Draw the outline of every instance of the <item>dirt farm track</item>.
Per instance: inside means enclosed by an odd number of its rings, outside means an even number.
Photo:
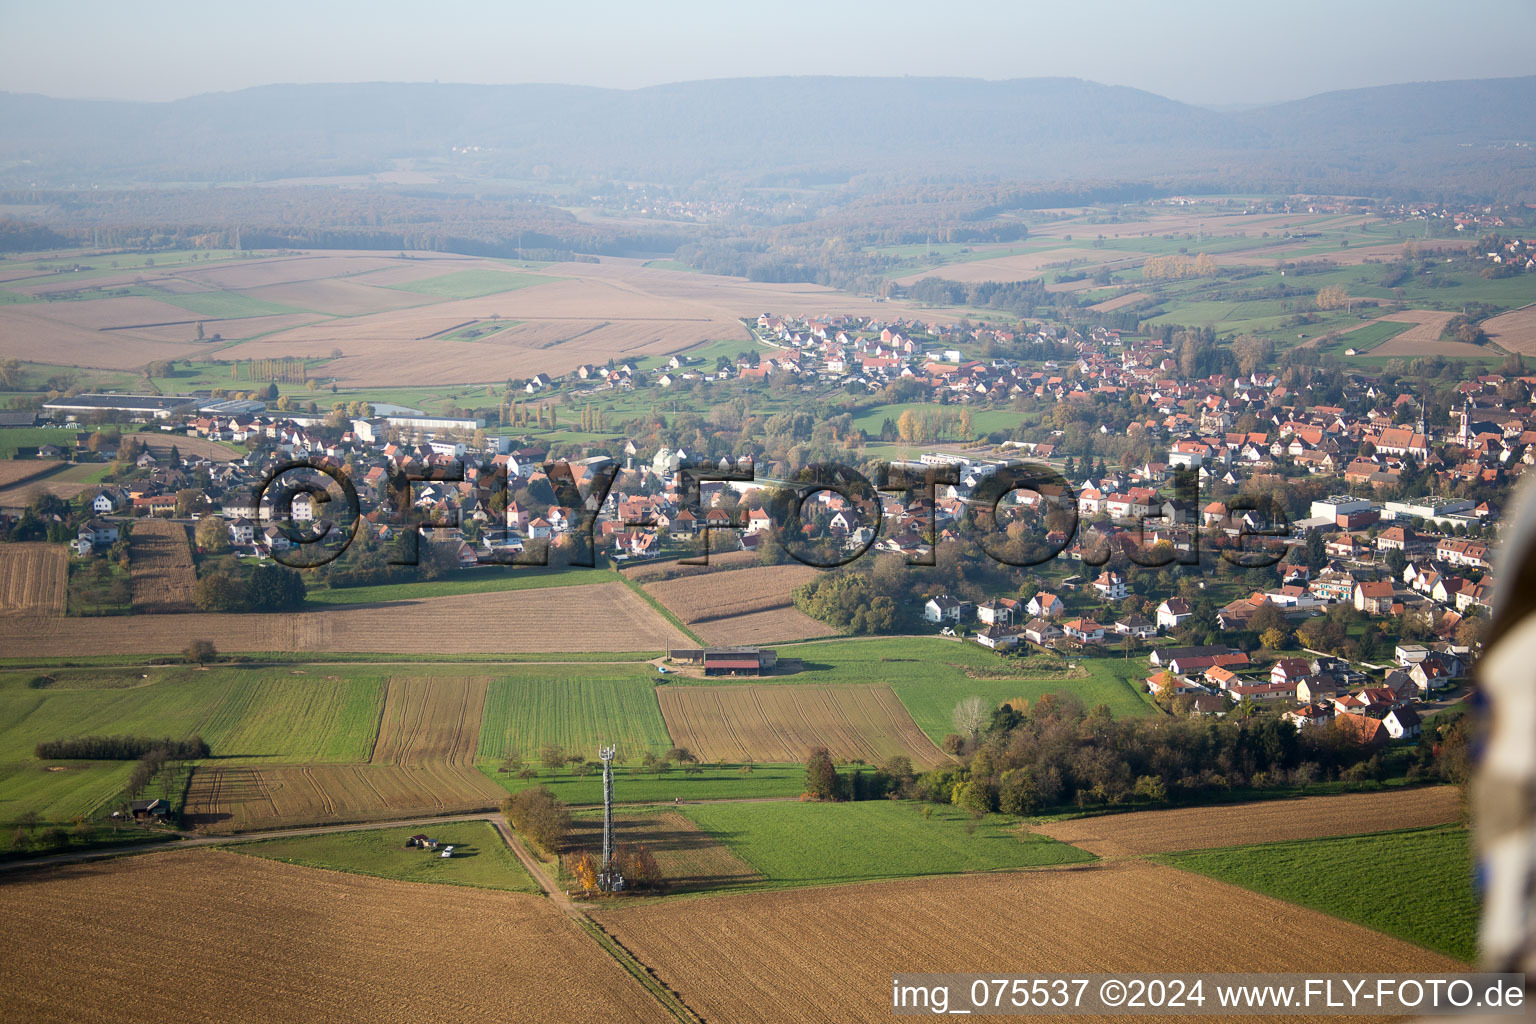
[[[9,1019],[36,1024],[52,1022],[291,1022],[524,1021],[536,1024],[565,1020],[666,1022],[672,1019],[618,963],[601,954],[579,927],[542,897],[453,886],[405,883],[296,866],[228,852],[201,849],[51,869],[10,879],[0,888],[0,918],[29,925],[0,935],[0,999]]]
[[[320,612],[289,614],[193,614],[94,618],[13,617],[0,631],[0,656],[70,656],[111,651],[122,654],[178,653],[192,639],[208,639],[221,651],[350,652],[389,654],[428,654],[450,649],[462,653],[664,650],[688,645],[687,638],[620,582],[554,588],[438,597],[372,606],[340,606]]]

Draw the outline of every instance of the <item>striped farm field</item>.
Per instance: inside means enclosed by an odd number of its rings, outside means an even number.
[[[473,765],[489,679],[485,677],[451,677],[394,677],[389,680],[379,733],[370,758],[371,764],[417,765],[438,761],[462,765]]]
[[[195,769],[186,802],[187,821],[207,831],[227,831],[267,825],[317,821],[361,821],[414,813],[430,814],[494,808],[503,791],[473,766],[488,679],[471,676],[393,677],[388,681],[376,739],[368,763],[240,767],[207,766]]]
[[[133,610],[136,614],[190,612],[193,608],[192,600],[196,579],[186,527],[181,524],[163,520],[147,519],[134,524],[129,543]]]
[[[0,544],[0,615],[62,615],[65,606],[66,584],[66,549],[61,545],[36,542]]]
[[[283,825],[335,822],[362,822],[410,816],[493,810],[506,793],[473,767],[441,761],[416,765],[372,764],[242,768],[201,767],[194,770],[186,798],[184,821],[204,832],[219,833]]]
[[[89,685],[98,673],[90,670],[59,670],[50,675],[50,685],[36,690],[27,684],[36,672],[10,672],[0,679],[0,761],[28,759],[38,742],[76,736],[105,735],[203,736],[217,758],[226,763],[302,763],[364,761],[371,755],[383,704],[383,680],[358,670],[299,674],[270,668],[223,667],[202,671],[179,668],[147,668],[132,673],[131,685],[97,688]]]
[[[1460,791],[1454,786],[1429,787],[1147,811],[1063,820],[1035,827],[1038,832],[1106,857],[1201,849],[1213,847],[1309,839],[1442,825],[1457,821],[1462,814]]]
[[[753,645],[788,642],[824,637],[835,632],[832,627],[809,616],[791,606],[786,606],[710,620],[693,624],[694,632],[707,644],[714,646]]]
[[[638,758],[648,751],[662,753],[672,745],[653,687],[651,666],[572,666],[542,666],[521,675],[491,680],[487,693],[478,747],[479,757],[498,761],[515,751],[531,762],[544,744],[557,744],[571,751],[593,756],[601,745],[615,745],[623,758]]]
[[[731,570],[727,573],[698,575],[646,584],[646,590],[685,623],[691,624],[789,606],[794,588],[816,577],[820,570],[796,563]]]
[[[25,1021],[223,1021],[232,1024],[285,1024],[316,1021],[503,1020],[540,1024],[572,1020],[665,1024],[673,1019],[638,981],[596,947],[583,929],[543,897],[453,885],[418,884],[300,866],[223,851],[188,850],[19,875],[0,888],[0,918],[28,922],[26,940],[4,941],[6,970],[0,973],[0,1000],[10,1019]]]
[[[0,656],[66,657],[111,651],[120,655],[180,652],[190,639],[208,639],[222,652],[288,652],[409,654],[555,652],[657,651],[688,645],[688,639],[622,582],[422,598],[407,610],[389,606],[347,607],[297,614],[194,614],[64,619],[33,618],[0,640]]]
[[[675,743],[708,761],[802,762],[810,749],[825,746],[834,758],[879,763],[892,755],[908,755],[916,765],[933,766],[949,760],[923,733],[888,685],[822,685],[768,684],[715,686],[664,686],[656,689],[666,726]]]
[[[1346,962],[1352,971],[1388,973],[1465,970],[1464,965],[1447,957],[1338,919],[1207,878],[1140,861],[1082,867],[918,879],[788,891],[745,893],[600,910],[592,916],[704,1019],[737,1022],[891,1020],[891,974],[994,971],[998,977],[1077,973],[1216,972],[1308,971],[1336,971]],[[1258,927],[1265,941],[1252,941]]]

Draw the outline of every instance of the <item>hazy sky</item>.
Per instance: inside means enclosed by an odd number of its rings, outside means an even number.
[[[265,0],[128,3],[123,0],[74,0],[64,3],[0,0],[0,90],[78,97],[160,100],[277,82],[429,81],[491,83],[556,82],[627,88],[684,80],[763,75],[948,75],[995,79],[1060,75],[1138,87],[1181,100],[1218,106],[1290,99],[1330,90],[1417,80],[1510,76],[1536,73],[1536,3],[1531,0],[1301,0],[1261,4],[1251,0],[1114,2],[1110,0],[886,1],[860,3],[790,0],[751,4],[722,0],[459,2],[455,0]]]

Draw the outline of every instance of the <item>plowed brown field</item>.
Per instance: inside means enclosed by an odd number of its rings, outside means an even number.
[[[812,748],[825,745],[835,759],[858,759],[877,764],[892,755],[907,755],[916,765],[929,766],[946,762],[946,756],[922,733],[888,685],[821,685],[765,684],[720,686],[667,685],[656,689],[666,727],[674,742],[708,761],[801,762]]]
[[[793,607],[783,607],[706,621],[693,625],[693,631],[707,644],[719,646],[738,645],[751,645],[802,640],[832,635],[836,632],[832,627],[808,616]]]
[[[61,545],[37,542],[33,543],[11,543],[0,545],[0,615],[62,615],[65,609],[66,585],[66,549]],[[10,627],[0,627],[1,632]]]
[[[646,590],[683,621],[690,624],[784,607],[790,604],[794,588],[816,577],[821,570],[796,563],[781,565],[736,569],[726,575],[712,574],[690,576],[646,585]]]
[[[188,822],[206,831],[216,832],[304,822],[377,820],[384,817],[491,809],[506,793],[473,767],[488,681],[485,677],[394,677],[389,680],[378,734],[369,764],[241,768],[208,767],[195,769],[186,801]]]
[[[686,565],[677,560],[641,563],[621,570],[629,579],[643,583],[739,569],[755,565],[758,557],[756,553],[745,550],[720,554],[711,552],[706,565]]]
[[[522,894],[394,881],[308,868],[219,851],[185,851],[75,866],[10,878],[0,889],[0,919],[28,924],[0,934],[0,1001],[9,1019],[37,1024],[52,1022],[249,1022],[253,1024],[401,1021],[632,1021],[665,1024],[671,1019],[643,988],[546,899]]]
[[[1451,786],[1435,787],[1188,808],[1136,812],[1061,821],[1038,826],[1034,830],[1102,856],[1119,856],[1315,838],[1437,825],[1457,821],[1461,815],[1460,790]]]
[[[1318,971],[1407,972],[1466,970],[1464,964],[1349,923],[1206,878],[1151,864],[1129,862],[1072,869],[963,876],[654,903],[596,912],[593,916],[706,1020],[741,1022],[890,1021],[892,973],[993,972],[1000,976],[1087,972]]]
[[[196,580],[186,528],[182,524],[163,520],[147,519],[134,523],[129,544],[132,603],[135,614],[166,614],[188,612],[193,609],[192,598]]]
[[[566,587],[451,596],[294,614],[202,614],[32,620],[0,639],[0,656],[80,655],[108,650],[121,654],[167,653],[181,651],[191,639],[210,639],[220,651],[347,652],[391,654],[545,652],[585,651],[592,652],[664,650],[689,645],[688,639],[624,584],[615,582]]]
[[[1482,325],[1493,343],[1510,352],[1536,356],[1536,303],[1491,318]]]
[[[402,817],[495,809],[507,793],[472,767],[439,761],[414,765],[371,764],[260,768],[199,768],[194,771],[186,799],[186,822],[199,830],[213,834],[299,824],[367,822]]]

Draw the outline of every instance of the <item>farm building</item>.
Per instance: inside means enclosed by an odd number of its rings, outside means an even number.
[[[669,658],[674,661],[702,665],[705,676],[734,675],[757,675],[771,673],[777,665],[777,654],[776,650],[751,647],[721,647],[717,648],[683,649],[669,651]]]
[[[169,817],[171,810],[171,805],[165,800],[156,798],[147,800],[135,800],[130,803],[130,810],[135,820],[144,821],[162,821]]]
[[[54,400],[44,403],[43,409],[51,413],[63,413],[71,415],[87,414],[99,412],[121,412],[135,417],[165,419],[191,411],[195,404],[195,399],[189,396],[158,396],[103,394],[83,394]]]

